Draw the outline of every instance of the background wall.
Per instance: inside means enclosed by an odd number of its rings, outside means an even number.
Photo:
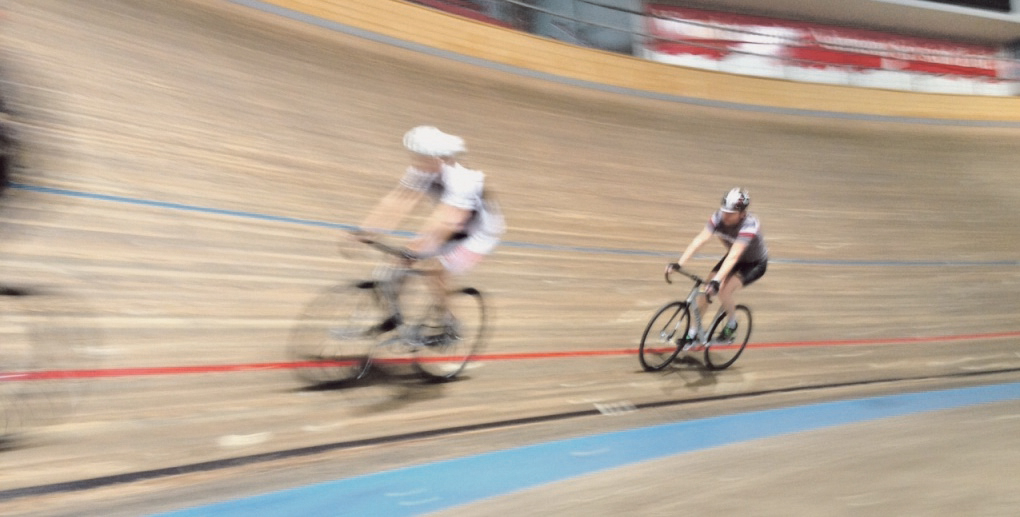
[[[795,110],[808,110],[852,114],[1004,122],[1020,120],[1020,99],[922,94],[803,83],[774,79],[762,79],[662,65],[637,58],[606,52],[599,52],[508,29],[473,23],[453,15],[439,14],[429,8],[392,0],[324,0],[309,4],[292,0],[274,0],[266,4],[297,12],[304,9],[322,19],[369,31],[387,40],[421,44],[441,52],[450,52],[483,60],[486,67],[524,69],[529,74],[546,74],[579,84],[600,87],[622,88],[653,96],[662,96],[707,102],[735,103]]]

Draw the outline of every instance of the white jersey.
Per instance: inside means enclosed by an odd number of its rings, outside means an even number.
[[[502,212],[494,201],[486,198],[484,186],[485,175],[480,171],[466,168],[459,164],[448,165],[443,163],[440,174],[428,173],[412,167],[408,168],[400,183],[404,188],[425,193],[435,201],[468,211],[472,214],[461,231],[459,237],[464,239],[464,245],[473,251],[484,254],[490,252],[499,241],[501,236],[505,231],[505,223]]]

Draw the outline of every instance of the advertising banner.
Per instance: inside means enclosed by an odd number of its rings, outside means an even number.
[[[808,68],[836,67],[989,78],[1005,78],[1011,75],[1007,61],[998,47],[958,43],[816,24],[652,4],[648,4],[646,10],[647,34],[646,49],[652,53],[696,56],[719,61],[737,54],[773,57],[789,66]]]

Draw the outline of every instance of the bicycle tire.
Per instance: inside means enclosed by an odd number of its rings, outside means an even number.
[[[667,304],[660,308],[649,321],[642,335],[638,352],[639,361],[645,371],[657,371],[663,369],[675,359],[682,349],[682,340],[688,333],[691,321],[690,309],[686,302],[676,301]]]
[[[31,372],[43,369],[35,345],[37,341],[35,323],[24,314],[15,298],[4,296],[0,298],[0,441],[13,436],[28,425],[31,417],[31,406],[32,390],[36,387],[31,384]]]
[[[389,316],[383,308],[375,288],[376,282],[366,281],[361,283],[336,285],[324,289],[305,306],[290,334],[287,345],[287,355],[299,380],[309,383],[318,384],[349,382],[361,378],[368,370],[370,352],[382,330],[380,326]]]
[[[482,294],[476,289],[468,287],[448,293],[447,308],[456,320],[453,334],[447,333],[447,324],[441,323],[446,313],[433,304],[424,321],[420,322],[419,329],[436,329],[440,334],[432,338],[432,343],[426,336],[422,345],[417,347],[414,359],[414,367],[427,379],[435,381],[449,381],[461,374],[476,354],[481,351],[488,333],[488,312]]]
[[[737,328],[735,333],[731,338],[724,341],[719,340],[718,335],[725,322],[725,314],[721,312],[716,316],[709,334],[709,344],[705,350],[705,363],[710,369],[719,370],[727,368],[737,360],[744,350],[751,334],[752,326],[752,317],[749,307],[742,305],[736,305],[736,314]]]
[[[94,368],[101,345],[101,337],[94,325],[92,312],[87,305],[69,292],[54,292],[5,287],[0,290],[0,439],[8,438],[30,427],[58,422],[71,416],[86,397],[91,378],[84,375],[75,375],[75,371],[86,371]]]

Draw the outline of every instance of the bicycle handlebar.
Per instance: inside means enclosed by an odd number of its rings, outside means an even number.
[[[380,242],[370,239],[364,239],[359,241],[374,248],[384,253],[398,257],[407,258],[404,248],[399,248]]]
[[[364,238],[359,241],[376,249],[384,253],[401,259],[414,261],[427,259],[433,257],[433,254],[418,254],[404,247],[397,247],[369,238]]]
[[[671,272],[677,272],[689,278],[694,281],[696,285],[700,285],[705,283],[704,279],[679,267],[674,264],[673,266],[666,270],[665,275],[665,279],[667,283],[672,284],[672,281],[670,277]]]

